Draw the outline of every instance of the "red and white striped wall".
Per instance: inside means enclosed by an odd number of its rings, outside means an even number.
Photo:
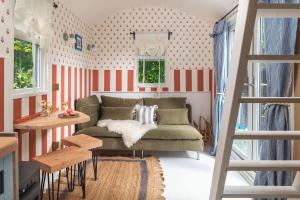
[[[91,93],[91,84],[92,70],[88,68],[81,68],[73,66],[57,65],[53,64],[51,67],[51,85],[59,83],[59,90],[52,90],[49,95],[43,95],[26,97],[14,99],[13,105],[14,111],[13,117],[15,122],[19,122],[27,119],[33,116],[40,111],[40,103],[42,99],[44,99],[52,103],[54,110],[60,110],[62,102],[67,102],[70,107],[74,107],[74,101],[79,98],[89,96]],[[53,142],[59,142],[63,138],[72,135],[74,132],[74,126],[68,126],[66,127],[60,127],[49,130],[35,131],[26,132],[22,131],[19,135],[19,155],[21,160],[30,160],[32,157],[46,153],[51,151]],[[0,68],[1,66],[1,60],[0,62]]]
[[[12,130],[13,125],[12,120],[13,116],[12,111],[12,102],[11,98],[12,86],[12,81],[11,76],[13,68],[10,68],[13,64],[12,60],[10,56],[0,56],[0,132],[11,132]],[[11,88],[10,86],[9,88],[7,83],[11,83]]]
[[[158,92],[159,88],[155,87],[149,87],[139,86],[136,79],[137,75],[135,70],[131,69],[93,69],[92,74],[92,91],[95,92]],[[202,68],[204,69],[180,69],[170,70],[166,78],[166,84],[162,84],[161,88],[161,92],[208,92],[212,91],[212,69]]]

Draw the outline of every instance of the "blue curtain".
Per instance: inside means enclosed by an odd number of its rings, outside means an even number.
[[[216,91],[216,95],[214,108],[213,119],[213,136],[214,134],[213,145],[210,154],[215,157],[216,153],[219,134],[219,129],[221,118],[223,111],[224,99],[224,95],[227,81],[228,59],[228,31],[229,23],[224,19],[215,24],[213,32],[211,36],[214,40],[214,65],[215,69]]]
[[[264,28],[265,54],[270,54],[274,55],[281,54],[294,54],[297,28],[297,19],[287,18],[264,19]],[[271,63],[266,65],[267,69],[267,96],[276,97],[288,97],[292,95],[293,66],[291,64],[281,63],[277,64]],[[266,105],[265,114],[265,119],[262,123],[261,129],[271,131],[290,130],[289,107],[286,105],[274,104]],[[282,140],[267,140],[265,141],[261,141],[259,146],[260,150],[260,160],[291,160],[291,145],[290,141]],[[256,172],[255,185],[280,186],[284,186],[291,185],[291,176],[290,172],[280,171],[266,171],[262,172]],[[261,3],[295,3],[300,2],[297,0],[262,0]],[[275,200],[279,198],[271,198]]]

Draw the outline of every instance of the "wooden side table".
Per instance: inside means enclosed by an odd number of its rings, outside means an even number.
[[[82,167],[81,168],[81,183],[83,194],[83,198],[85,198],[85,188],[86,182],[85,184],[86,174],[86,161],[92,158],[91,152],[84,149],[77,147],[73,146],[63,149],[59,150],[43,155],[33,158],[33,160],[37,162],[42,170],[41,191],[41,198],[42,200],[46,177],[47,175],[48,183],[48,191],[49,199],[54,199],[54,173],[59,172],[58,180],[57,195],[57,199],[59,199],[60,178],[61,170],[67,168],[74,165],[75,166],[80,163]],[[50,173],[52,176],[52,183],[50,187]],[[51,187],[51,192],[49,191]]]
[[[61,139],[62,145],[69,146],[75,146],[88,150],[92,151],[92,157],[94,173],[94,179],[97,180],[97,163],[99,152],[98,153],[100,146],[101,148],[103,144],[102,140],[89,136],[85,134],[81,134],[73,136]]]

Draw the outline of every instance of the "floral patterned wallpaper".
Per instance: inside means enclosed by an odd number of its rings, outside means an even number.
[[[59,1],[56,0],[58,7],[51,12],[53,12],[52,21],[52,37],[50,43],[50,50],[51,64],[55,64],[68,65],[79,67],[93,67],[93,52],[87,50],[87,45],[92,43],[92,33],[93,27],[89,25],[84,21],[78,17],[73,13],[64,5]],[[79,34],[83,39],[83,47],[82,51],[75,50],[74,45],[70,40],[64,42],[63,35],[66,31],[67,34]]]
[[[212,30],[212,25],[178,10],[170,8],[154,7],[142,7],[120,12],[108,17],[103,24],[95,26],[93,36],[96,43],[96,48],[94,58],[96,66],[102,68],[118,68],[122,67],[127,68],[133,68],[136,64],[136,50],[134,44],[133,38],[129,33],[133,31],[140,32],[165,32],[169,31],[173,32],[170,41],[168,51],[166,56],[167,64],[170,69],[185,69],[206,68],[210,68],[213,66],[212,51],[212,40],[209,36],[209,34]]]
[[[13,15],[12,7],[12,2],[9,0],[0,0],[0,57],[8,57],[12,56],[12,49],[13,35],[14,33],[12,29],[13,28],[12,23],[13,25],[13,19],[12,15]]]

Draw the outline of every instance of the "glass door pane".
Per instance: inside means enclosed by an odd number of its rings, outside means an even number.
[[[240,105],[239,114],[237,120],[236,129],[239,131],[247,131],[252,129],[252,105],[248,104],[242,104]],[[248,140],[234,140],[233,145],[233,151],[239,158],[244,159],[248,158],[251,154],[252,150],[251,151],[251,146],[252,142]],[[252,85],[253,75],[252,68],[249,68],[247,75],[245,78],[244,87],[243,86],[242,96],[249,97],[252,93]],[[233,47],[235,29],[233,24],[229,29],[229,33],[228,50],[229,53],[228,58],[229,63],[231,59],[231,54]],[[228,70],[230,73],[230,66]]]
[[[236,128],[237,131],[247,131],[252,130],[252,105],[250,104],[240,104],[239,114],[237,119]],[[247,159],[250,155],[251,157],[251,141],[247,140],[234,140],[233,145],[233,149],[238,156],[244,159]],[[246,97],[250,96],[251,90],[252,89],[251,84],[249,81],[252,74],[253,73],[248,73],[248,75],[245,81],[242,93],[242,97]]]

